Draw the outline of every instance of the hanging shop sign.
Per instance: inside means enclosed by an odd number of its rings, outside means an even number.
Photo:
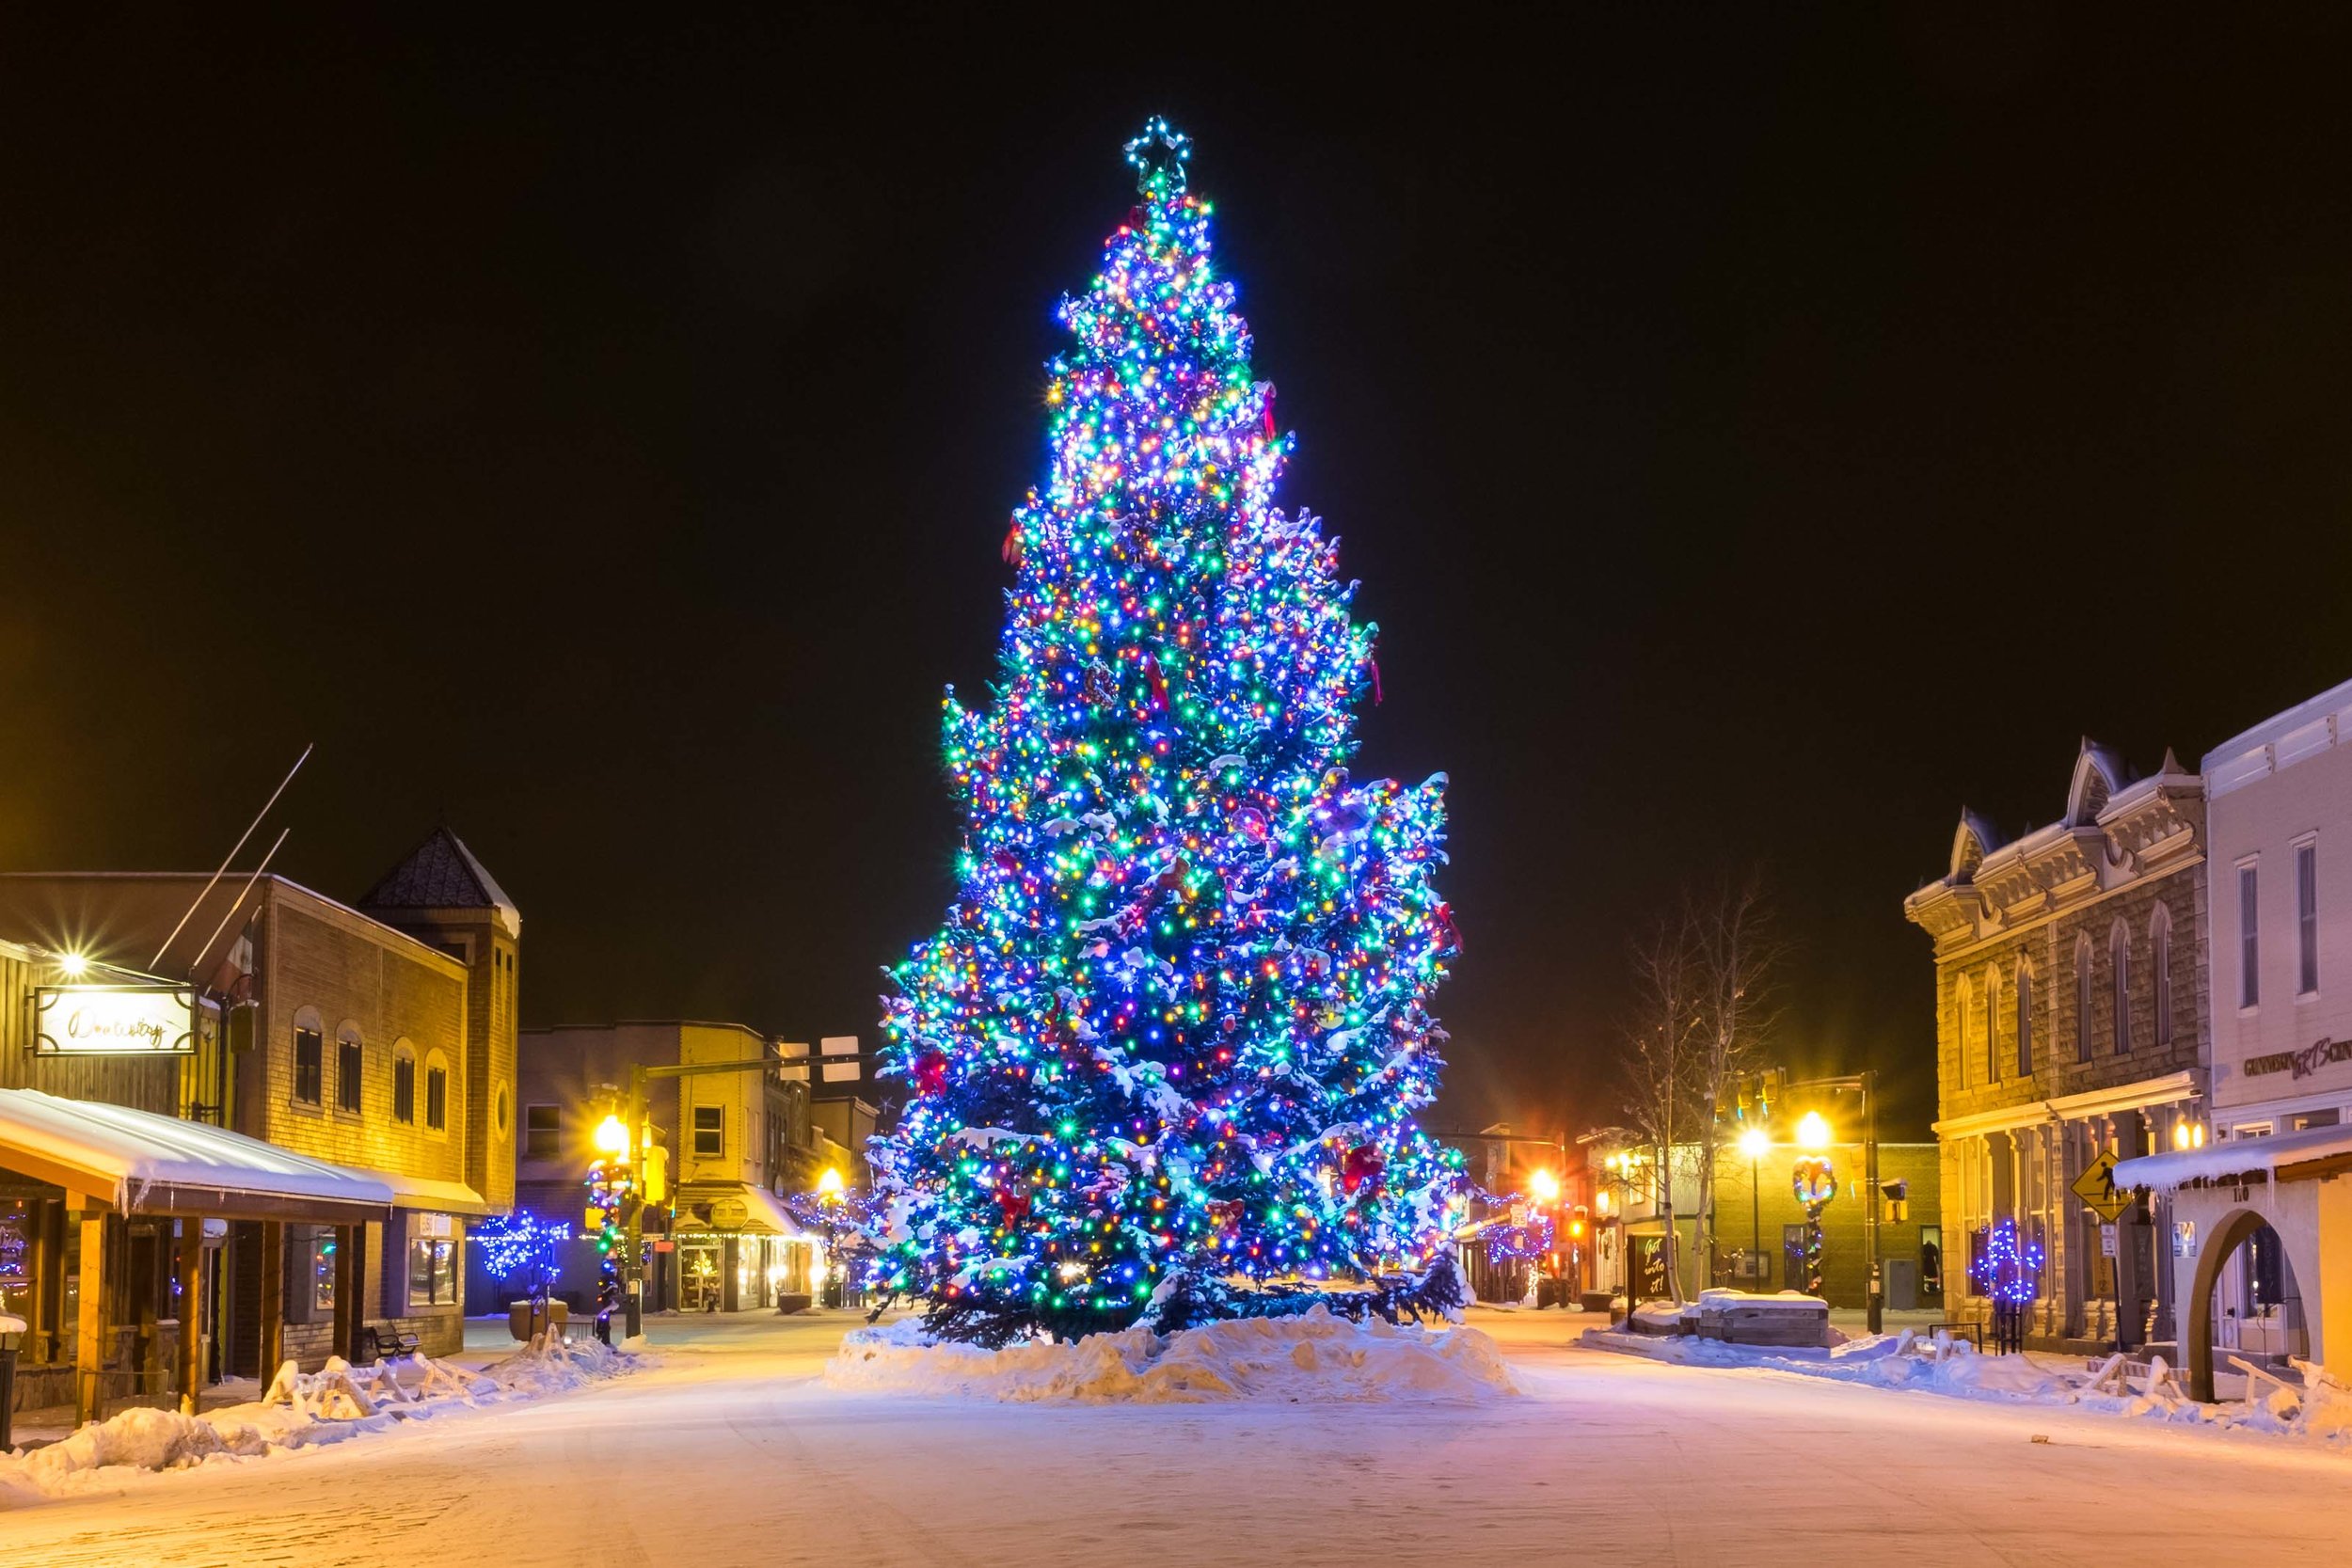
[[[35,994],[35,1049],[39,1055],[115,1055],[185,1054],[194,1052],[193,993],[185,989],[158,986],[64,986],[37,988]]]
[[[2324,1037],[2311,1046],[2296,1052],[2283,1052],[2248,1058],[2242,1068],[2243,1075],[2250,1077],[2291,1071],[2294,1079],[2299,1080],[2311,1075],[2322,1067],[2352,1058],[2352,1039],[2339,1040]]]

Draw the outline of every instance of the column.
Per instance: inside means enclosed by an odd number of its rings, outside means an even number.
[[[361,1316],[361,1272],[358,1266],[358,1249],[365,1233],[364,1226],[346,1225],[336,1227],[336,1285],[332,1354],[348,1361],[356,1361],[358,1331]]]
[[[284,1361],[284,1331],[287,1287],[285,1276],[284,1221],[267,1219],[261,1224],[260,1275],[259,1373],[265,1386]]]
[[[201,1310],[200,1273],[202,1250],[202,1218],[197,1215],[181,1218],[177,1267],[179,1332],[176,1359],[180,1411],[192,1416],[198,1413],[199,1391],[199,1354]]]
[[[71,1195],[69,1201],[80,1213],[80,1243],[76,1385],[76,1425],[103,1419],[104,1400],[103,1391],[103,1359],[106,1232],[106,1213],[84,1195]]]

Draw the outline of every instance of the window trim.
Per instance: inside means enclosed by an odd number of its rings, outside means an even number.
[[[2129,927],[2120,919],[2111,927],[2109,944],[2112,1013],[2110,1023],[2110,1042],[2113,1055],[2125,1055],[2131,1053],[2130,1004],[2131,966]]]
[[[562,1159],[562,1106],[554,1101],[523,1104],[521,1119],[518,1124],[522,1140],[520,1157],[526,1159]],[[532,1113],[542,1111],[551,1113],[550,1124],[546,1130],[551,1146],[543,1152],[533,1148],[532,1139],[535,1132],[540,1131],[532,1127]]]
[[[392,1119],[398,1125],[414,1128],[417,1124],[418,1057],[413,1044],[404,1038],[396,1042],[393,1050],[391,1072],[391,1097]],[[405,1068],[406,1080],[404,1094],[403,1074]]]
[[[323,1110],[325,1106],[325,1029],[313,1009],[306,1008],[297,1014],[293,1030],[290,1095],[294,1104],[310,1110]],[[303,1059],[306,1042],[313,1051],[307,1069]],[[306,1074],[310,1081],[311,1092],[307,1096],[303,1093]],[[311,1022],[304,1022],[303,1014],[308,1014]]]
[[[697,1105],[691,1107],[691,1157],[697,1160],[723,1160],[725,1156],[725,1107],[722,1105]],[[702,1144],[707,1132],[717,1139],[717,1147],[707,1153]],[[712,1127],[707,1128],[701,1124],[706,1111],[716,1119]]]
[[[2169,1048],[2173,1042],[2175,1033],[2172,1015],[2175,999],[2171,958],[2172,921],[2168,904],[2159,900],[2151,918],[2150,930],[2153,1044],[2159,1049]]]
[[[1998,1024],[2002,1000],[2001,975],[1997,964],[1988,970],[1985,982],[1984,1026],[1984,1041],[1987,1087],[1996,1085],[2002,1081],[2000,1042],[1998,1033]]]
[[[355,1023],[347,1021],[336,1030],[335,1043],[337,1048],[334,1073],[335,1100],[332,1107],[339,1117],[358,1117],[364,1113],[364,1037]],[[346,1051],[350,1053],[348,1074],[346,1069]],[[346,1092],[354,1103],[345,1103]]]
[[[2093,1037],[2092,1013],[2095,997],[2093,947],[2087,931],[2078,931],[2075,947],[2076,1060],[2078,1064],[2088,1063],[2093,1058]]]
[[[2013,1025],[2016,1038],[2016,1067],[2019,1079],[2030,1079],[2033,1074],[2032,1048],[2034,1028],[2035,975],[2030,961],[2020,958],[2016,982],[2016,1015]]]
[[[2239,1013],[2246,1016],[2258,1010],[2260,1004],[2260,899],[2259,856],[2246,858],[2236,863],[2239,931],[2238,935],[2240,992]]]
[[[422,1126],[428,1135],[442,1138],[448,1137],[451,1116],[451,1079],[446,1056],[437,1049],[427,1053],[423,1065],[423,1092]],[[437,1098],[438,1101],[438,1121],[435,1117]]]
[[[2316,859],[2316,833],[2307,833],[2291,844],[2296,871],[2297,979],[2296,1000],[2299,1003],[2316,1000],[2320,994],[2320,969],[2318,880]]]

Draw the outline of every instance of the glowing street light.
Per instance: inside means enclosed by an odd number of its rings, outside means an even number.
[[[596,1128],[594,1134],[594,1146],[601,1152],[614,1157],[626,1154],[629,1147],[629,1132],[626,1124],[616,1113],[607,1116]]]
[[[1824,1149],[1830,1146],[1832,1139],[1831,1130],[1825,1118],[1817,1111],[1808,1111],[1800,1121],[1797,1130],[1797,1142],[1801,1148],[1811,1150]]]
[[[1557,1199],[1560,1194],[1560,1184],[1556,1177],[1548,1170],[1539,1169],[1533,1174],[1530,1180],[1530,1191],[1539,1205],[1547,1205]]]
[[[1762,1154],[1769,1151],[1772,1146],[1771,1137],[1759,1127],[1751,1125],[1740,1133],[1739,1140],[1740,1151],[1754,1163],[1759,1160]]]
[[[831,1203],[841,1201],[845,1185],[843,1178],[837,1169],[829,1167],[819,1177],[816,1190],[820,1201]]]
[[[57,966],[67,979],[80,979],[87,971],[88,961],[86,956],[77,952],[69,952],[57,957]]]

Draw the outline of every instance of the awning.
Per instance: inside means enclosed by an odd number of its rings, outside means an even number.
[[[479,1217],[496,1212],[495,1209],[471,1187],[461,1182],[421,1178],[389,1170],[367,1169],[358,1173],[388,1185],[400,1208]]]
[[[763,1188],[739,1182],[695,1182],[680,1187],[675,1200],[676,1214],[674,1232],[771,1235],[807,1240],[811,1233],[792,1217],[776,1196]]]
[[[59,1098],[32,1089],[0,1089],[0,1165],[133,1213],[209,1215],[226,1218],[298,1218],[347,1223],[380,1217],[394,1200],[391,1187],[370,1174],[321,1161],[225,1129],[111,1104]]]
[[[2112,1180],[2115,1188],[2169,1191],[2197,1180],[2218,1182],[2233,1177],[2292,1181],[2334,1174],[2334,1169],[2302,1171],[2299,1167],[2352,1156],[2352,1126],[2339,1126],[2273,1135],[2216,1140],[2199,1148],[2153,1154],[2119,1161],[2112,1169]]]

